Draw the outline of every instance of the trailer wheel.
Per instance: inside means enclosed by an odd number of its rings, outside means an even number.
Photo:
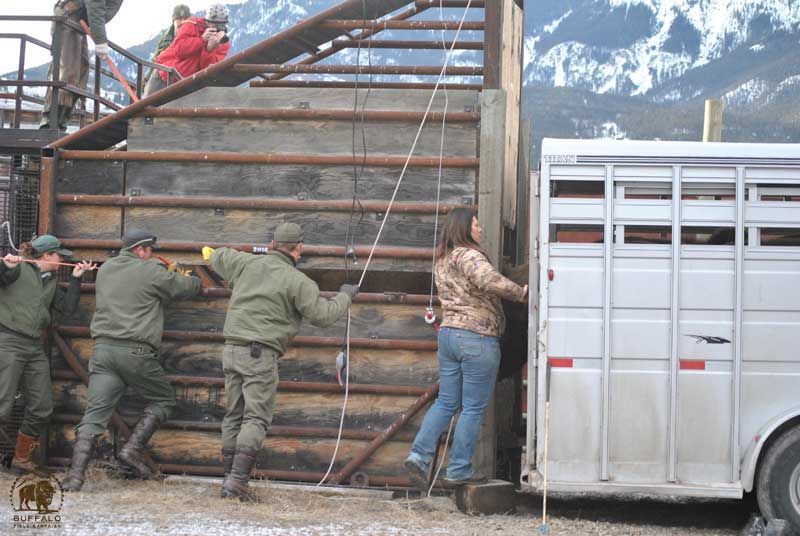
[[[800,534],[800,427],[795,427],[778,438],[768,451],[760,466],[757,487],[757,500],[762,514],[768,519],[784,519],[789,523],[795,534]]]

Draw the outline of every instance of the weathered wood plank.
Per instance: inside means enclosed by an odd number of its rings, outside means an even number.
[[[254,88],[244,87],[232,88],[208,87],[165,104],[164,108],[185,108],[190,107],[213,108],[292,108],[329,109],[354,108],[356,91],[352,89],[308,88]],[[367,89],[366,85],[358,90],[358,109],[401,111],[424,111],[430,101],[432,90]],[[476,111],[479,92],[458,91],[448,93],[448,109],[452,111]],[[443,111],[445,102],[444,91],[438,91],[430,110]]]
[[[55,214],[55,234],[62,239],[67,238],[100,239],[118,239],[121,235],[122,209],[118,207],[105,207],[69,205],[58,207]]]
[[[425,307],[420,305],[355,303],[351,308],[351,336],[355,338],[378,338],[391,339],[436,340],[436,330],[424,322]],[[227,299],[218,299],[198,298],[171,303],[165,313],[165,330],[174,330],[222,332],[227,308]],[[78,311],[68,319],[64,320],[64,325],[89,325],[95,309],[95,298],[93,294],[85,294],[81,296]],[[299,334],[304,335],[335,337],[342,337],[345,331],[345,318],[330,327],[319,328],[307,323],[302,324]]]
[[[294,222],[302,226],[306,244],[321,245],[345,245],[349,225],[356,245],[372,245],[382,222],[375,213],[366,214],[361,222],[358,212],[352,218],[349,212],[299,211],[288,212],[280,211],[196,208],[131,207],[125,210],[125,228],[145,228],[157,235],[162,242],[177,241],[196,241],[252,243],[270,243],[275,227],[285,222]],[[434,215],[391,213],[381,236],[381,246],[396,246],[431,247],[433,243]]]
[[[258,456],[257,469],[268,470],[325,472],[336,448],[335,439],[295,438],[269,435],[263,443]],[[150,441],[150,450],[158,463],[205,466],[221,466],[221,435],[214,432],[188,431],[168,429],[160,429]],[[393,476],[402,471],[402,463],[410,448],[410,444],[402,441],[390,441],[380,448],[360,469],[370,475],[382,475]],[[49,457],[70,458],[75,437],[73,424],[54,423],[50,428],[48,451]],[[338,471],[365,447],[367,441],[345,439],[340,442],[334,471]],[[113,457],[114,449],[113,435],[106,433],[101,437],[98,452],[95,458],[109,460]]]
[[[481,99],[482,118],[481,129],[481,144],[478,210],[484,230],[482,244],[492,264],[498,266],[501,259],[503,241],[503,222],[501,218],[503,195],[503,175],[505,167],[505,145],[504,141],[505,131],[506,96],[504,90],[488,90],[483,92]]]
[[[341,420],[342,394],[299,393],[278,391],[273,425],[337,428]],[[380,430],[388,426],[412,405],[415,398],[405,396],[352,394],[349,398],[344,423],[345,429],[366,430]],[[171,418],[177,421],[221,422],[226,410],[226,399],[223,387],[175,386],[177,405]],[[66,380],[54,380],[53,385],[55,413],[82,415],[86,406],[88,387],[76,381]],[[140,417],[146,405],[131,387],[120,400],[117,411],[124,417]],[[410,421],[407,430],[417,430],[424,416],[423,411]]]
[[[79,161],[67,160],[60,162],[56,173],[57,179],[57,194],[123,194],[125,164],[120,161]]]
[[[352,348],[350,355],[350,382],[359,384],[404,385],[410,386],[429,385],[438,380],[438,364],[435,352]],[[161,358],[165,369],[168,374],[223,378],[221,357],[223,349],[223,343],[188,343],[177,341],[165,341],[162,347]],[[334,359],[338,349],[307,347],[303,348],[290,348],[279,361],[279,374],[281,379],[287,381],[322,382],[336,382]],[[89,338],[70,339],[70,345],[86,366],[92,351],[93,343]],[[53,357],[53,365],[57,370],[69,368],[57,352]]]
[[[150,162],[128,162],[126,195],[186,195],[240,197],[266,197],[322,200],[335,199],[351,199],[353,194],[354,166],[322,166]],[[358,197],[363,200],[389,200],[400,175],[401,168],[373,167],[366,166],[359,174]],[[408,168],[397,197],[398,201],[436,200],[438,168]],[[471,203],[475,196],[476,171],[468,168],[448,168],[443,170],[441,203],[464,203],[466,197]]]
[[[217,151],[247,153],[306,153],[318,155],[350,155],[355,150],[356,154],[382,155],[407,156],[419,129],[419,122],[373,121],[362,123],[356,119],[355,134],[352,121],[318,120],[256,120],[209,118],[171,118],[157,117],[146,120],[142,118],[131,120],[128,129],[128,150],[143,151]],[[477,152],[477,125],[473,123],[448,123],[445,128],[445,156],[475,157]],[[438,156],[440,151],[442,123],[426,122],[413,156]]]
[[[299,439],[267,436],[259,454],[256,469],[291,470],[298,471],[325,472],[334,453],[336,442],[332,439]],[[220,465],[221,438],[218,434],[198,432],[161,431],[156,434],[151,442],[155,459],[162,463],[194,464],[199,465]],[[410,444],[399,442],[389,442],[380,448],[360,469],[368,474],[381,475],[397,475],[402,469],[402,463],[410,449]],[[340,469],[355,456],[366,445],[366,441],[348,440],[341,440],[334,469]]]

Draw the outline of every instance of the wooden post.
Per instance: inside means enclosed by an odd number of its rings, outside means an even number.
[[[500,270],[503,241],[502,203],[503,199],[503,175],[505,167],[505,147],[506,93],[502,90],[484,90],[481,97],[480,166],[478,184],[478,211],[483,231],[482,245],[491,262]],[[493,398],[487,409],[473,460],[473,468],[481,474],[491,478],[495,473],[496,446],[495,415],[495,402]]]
[[[709,99],[705,101],[705,112],[704,119],[703,142],[722,142],[722,126],[723,104],[721,100],[715,99]]]
[[[523,10],[511,0],[502,0],[502,28],[500,88],[506,91],[505,150],[505,162],[502,213],[502,221],[507,228],[516,230],[517,218],[517,173],[520,127],[520,109],[522,78],[523,22]]]
[[[517,217],[515,263],[520,265],[529,263],[530,243],[531,239],[530,230],[530,217],[531,211],[530,202],[531,180],[532,176],[530,166],[532,123],[530,119],[523,120],[520,129],[517,174]]]
[[[506,93],[502,90],[485,90],[481,97],[480,165],[478,183],[478,213],[484,231],[482,245],[490,260],[496,267],[500,267],[503,233],[502,206],[505,164],[505,147]]]

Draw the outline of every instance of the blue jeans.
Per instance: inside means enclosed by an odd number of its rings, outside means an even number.
[[[500,360],[499,338],[480,334],[467,330],[443,327],[438,334],[439,345],[438,356],[440,367],[440,390],[436,400],[429,410],[413,443],[409,458],[428,470],[433,459],[437,441],[458,409],[462,408],[454,433],[447,474],[447,479],[460,480],[472,477],[471,459],[474,453],[485,411],[493,393]]]

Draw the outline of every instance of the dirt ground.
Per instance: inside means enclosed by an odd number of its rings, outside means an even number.
[[[141,536],[157,534],[217,536],[394,535],[525,535],[540,534],[541,496],[520,495],[517,514],[473,517],[459,513],[451,498],[443,496],[420,499],[393,496],[388,492],[343,494],[263,482],[258,488],[260,504],[246,504],[218,498],[220,480],[171,478],[161,482],[122,481],[109,478],[93,469],[83,491],[79,493],[65,493],[61,512],[61,529],[43,529],[44,533],[87,536],[112,535]],[[574,499],[555,498],[549,501],[549,533],[553,535],[655,535],[735,536],[747,520],[749,508],[739,501],[721,501],[700,503]],[[0,501],[0,535],[42,533],[13,526],[13,505],[6,494]],[[0,474],[0,490],[11,490],[15,477]]]

